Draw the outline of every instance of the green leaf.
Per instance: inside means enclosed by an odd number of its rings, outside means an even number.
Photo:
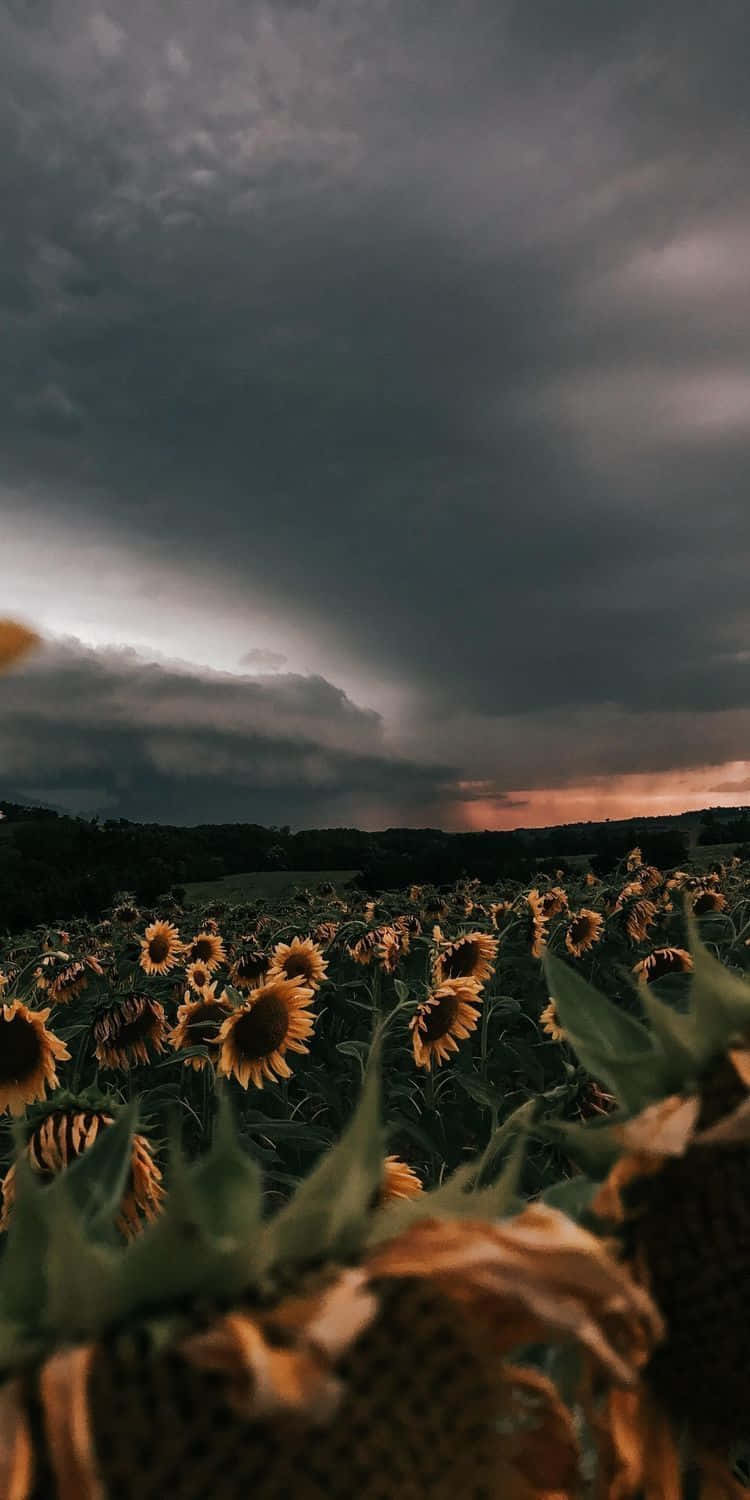
[[[53,1180],[48,1189],[54,1205],[52,1212],[54,1218],[58,1200],[69,1199],[90,1238],[113,1242],[117,1239],[114,1227],[131,1173],[132,1141],[137,1122],[138,1108],[136,1103],[131,1103],[113,1124],[100,1131],[94,1143]]]
[[[750,984],[717,961],[704,946],[699,937],[697,924],[692,913],[686,912],[689,947],[694,965],[690,997],[690,1012],[707,1059],[724,1049],[731,1039],[750,1030]]]
[[[290,1203],[281,1209],[266,1228],[263,1265],[270,1272],[276,1267],[288,1267],[325,1258],[348,1257],[359,1248],[365,1236],[372,1207],[381,1186],[384,1160],[383,1133],[380,1116],[380,1043],[376,1039],[372,1045],[359,1102],[353,1118],[339,1141],[300,1185]]]
[[[47,1296],[47,1251],[50,1229],[49,1190],[41,1186],[26,1158],[23,1154],[15,1162],[15,1200],[0,1270],[0,1320],[9,1322],[30,1332],[41,1329],[44,1325]]]
[[[700,1073],[709,1056],[705,1041],[702,1037],[694,1015],[682,1013],[666,1003],[646,984],[638,987],[638,996],[652,1030],[659,1043],[665,1058],[669,1081],[669,1091],[677,1091]]]
[[[554,1183],[541,1194],[541,1201],[550,1207],[558,1209],[577,1222],[584,1216],[597,1189],[597,1184],[584,1175],[581,1175]]]
[[[607,1085],[624,1106],[635,1113],[668,1090],[665,1059],[645,1026],[598,991],[570,966],[547,953],[543,962],[550,992],[554,997],[560,1021],[580,1061],[593,1076]]]
[[[410,988],[402,979],[394,978],[394,988],[398,999],[400,1003],[404,1003],[410,998]]]
[[[621,1155],[623,1149],[615,1134],[614,1128],[618,1117],[611,1116],[605,1121],[590,1121],[586,1123],[573,1121],[545,1120],[537,1123],[533,1128],[534,1135],[557,1146],[578,1166],[595,1179],[603,1178]],[[622,1113],[619,1118],[623,1120],[628,1116]]]

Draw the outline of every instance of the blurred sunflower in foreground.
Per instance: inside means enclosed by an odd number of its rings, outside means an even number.
[[[689,915],[690,950],[656,950],[640,967],[639,993],[649,1027],[596,991],[566,965],[548,957],[545,969],[567,1040],[588,1072],[612,1089],[619,1107],[614,1115],[589,1124],[556,1126],[573,1158],[600,1182],[588,1205],[589,1219],[618,1249],[621,1265],[656,1303],[667,1333],[644,1366],[642,1379],[631,1390],[610,1390],[594,1421],[605,1458],[604,1493],[621,1500],[642,1493],[647,1497],[679,1496],[684,1463],[698,1464],[712,1496],[742,1492],[730,1469],[730,1453],[747,1437],[750,1424],[750,1365],[746,1356],[750,1295],[750,985],[743,976],[721,966],[701,943]],[[668,955],[665,969],[690,973],[690,999],[686,1010],[674,1009],[650,987],[654,968]]]
[[[222,1114],[209,1156],[172,1167],[180,1186],[156,1221],[128,1246],[110,1249],[100,1193],[94,1215],[84,1189],[102,1182],[105,1156],[113,1185],[105,1205],[114,1216],[131,1151],[132,1122],[125,1114],[41,1191],[29,1172],[21,1177],[0,1280],[0,1493],[24,1500],[54,1493],[68,1500],[140,1500],[165,1493],[176,1500],[364,1500],[529,1500],[585,1492],[578,1427],[548,1375],[522,1357],[529,1346],[564,1344],[577,1351],[591,1401],[602,1402],[613,1383],[632,1390],[663,1331],[654,1303],[591,1233],[554,1208],[539,1203],[512,1215],[518,1156],[514,1148],[498,1181],[482,1185],[481,1163],[463,1169],[439,1189],[381,1203],[385,1172],[375,1070],[369,1067],[359,1108],[340,1141],[272,1219],[264,1218],[258,1173]],[[39,1225],[23,1267],[13,1249],[31,1221]],[[74,1282],[88,1286],[77,1306],[56,1291]],[[27,1289],[39,1286],[41,1303],[30,1306]],[[44,1335],[29,1344],[29,1328],[42,1326]],[[14,1308],[16,1325],[1,1321]]]

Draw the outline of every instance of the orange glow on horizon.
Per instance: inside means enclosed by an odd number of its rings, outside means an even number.
[[[651,816],[668,815],[710,807],[750,805],[750,761],[735,761],[720,765],[679,772],[637,773],[557,788],[508,791],[509,804],[505,804],[501,797],[488,796],[454,803],[452,809],[452,826],[474,831],[540,827],[589,821],[593,822]]]

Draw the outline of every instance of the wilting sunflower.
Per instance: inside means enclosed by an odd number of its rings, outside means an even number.
[[[628,853],[626,857],[626,869],[629,871],[639,868],[643,863],[643,857],[641,848],[635,845]]]
[[[312,1034],[314,1027],[314,1018],[308,1007],[314,996],[313,990],[304,984],[302,976],[292,979],[270,978],[259,988],[250,993],[245,1004],[232,1012],[223,1023],[218,1034],[220,1048],[217,1072],[228,1077],[234,1076],[245,1090],[250,1082],[262,1089],[264,1077],[274,1082],[291,1076],[291,1070],[285,1060],[286,1052],[306,1053],[310,1050],[305,1044]]]
[[[336,921],[330,920],[324,920],[315,927],[312,933],[312,941],[317,945],[321,947],[326,947],[332,942],[336,935],[339,925]]]
[[[268,973],[268,980],[279,978],[284,979],[302,978],[305,984],[315,992],[325,980],[328,964],[320,949],[310,938],[304,939],[295,936],[290,943],[278,943],[273,950]]]
[[[409,1024],[412,1032],[413,1053],[417,1066],[430,1070],[434,1062],[438,1067],[458,1049],[459,1041],[467,1038],[476,1027],[482,998],[475,983],[465,979],[443,980],[418,1007]]]
[[[547,1005],[540,1015],[540,1024],[547,1035],[555,1042],[563,1042],[566,1038],[566,1032],[560,1023],[555,1000],[550,995]]]
[[[414,913],[397,915],[393,921],[393,926],[398,932],[402,932],[410,938],[414,936],[419,936],[422,931],[422,926],[418,916]]]
[[[504,920],[512,909],[512,902],[505,900],[499,902],[491,903],[489,908],[490,918],[495,929],[499,929],[502,925]]]
[[[203,930],[195,936],[187,945],[186,957],[189,963],[201,962],[211,973],[227,960],[222,937],[216,932]]]
[[[394,927],[385,927],[381,932],[380,940],[377,950],[377,954],[380,966],[383,972],[389,974],[395,973],[401,959],[409,950],[409,939],[407,933],[398,930]]]
[[[67,1004],[86,988],[89,982],[91,971],[102,976],[103,970],[101,963],[94,955],[89,955],[82,961],[76,960],[63,967],[49,983],[47,989],[48,998],[52,1004]]]
[[[249,992],[256,989],[264,983],[270,963],[269,955],[260,948],[249,948],[237,956],[230,969],[229,978],[232,985],[237,989],[244,992]]]
[[[72,1346],[45,1307],[33,1311],[54,1333],[37,1366],[12,1366],[0,1391],[0,1450],[4,1493],[17,1500],[54,1493],[77,1500],[168,1494],[174,1500],[349,1500],[539,1500],[585,1493],[574,1421],[547,1375],[521,1363],[523,1347],[565,1344],[586,1361],[589,1388],[599,1396],[615,1381],[632,1389],[663,1328],[653,1304],[593,1235],[552,1208],[536,1203],[512,1219],[465,1209],[459,1220],[440,1208],[440,1192],[381,1208],[372,1189],[382,1177],[382,1156],[372,1145],[372,1130],[359,1129],[353,1137],[367,1148],[328,1156],[279,1214],[264,1225],[248,1211],[259,1197],[254,1173],[245,1194],[219,1154],[208,1160],[213,1192],[197,1194],[195,1236],[182,1235],[184,1203],[167,1200],[160,1228],[173,1253],[148,1261],[149,1274],[127,1287],[127,1256],[138,1277],[139,1246],[124,1252],[128,1315],[111,1325],[105,1266],[93,1262],[92,1304],[107,1311],[89,1321],[89,1342]],[[247,1277],[241,1296],[229,1289],[223,1308],[206,1307],[206,1282],[223,1288],[227,1268],[237,1283],[237,1265]],[[242,1226],[243,1241],[225,1248],[215,1233],[214,1218]],[[0,1265],[3,1305],[13,1305],[13,1261]],[[169,1316],[175,1280],[183,1290],[178,1315]],[[58,1279],[56,1309],[66,1302]],[[339,1182],[348,1196],[337,1203]]]
[[[148,976],[168,974],[177,964],[183,952],[183,946],[177,928],[172,924],[165,921],[157,920],[148,926],[140,943],[141,951],[140,966]]]
[[[14,1115],[22,1114],[26,1105],[45,1098],[47,1090],[57,1087],[56,1063],[71,1059],[66,1045],[45,1026],[51,1009],[35,1011],[27,1008],[19,999],[0,1005],[0,1113],[7,1111]]]
[[[371,964],[376,953],[381,937],[381,929],[371,929],[363,934],[352,944],[348,945],[347,951],[349,955],[358,965],[365,966]]]
[[[592,887],[600,883],[599,878],[591,871],[587,871],[585,877],[585,883],[588,887]]]
[[[217,1063],[219,1049],[218,1036],[219,1028],[231,1013],[231,1006],[225,996],[225,992],[217,998],[214,985],[196,1000],[187,997],[177,1012],[177,1024],[169,1035],[170,1045],[176,1050],[181,1050],[199,1045],[208,1048],[209,1058],[197,1055],[185,1059],[185,1065],[199,1072],[211,1062]]]
[[[663,883],[664,877],[657,867],[650,865],[640,865],[631,872],[633,881],[637,881],[642,887],[644,894],[649,895]]]
[[[384,1205],[390,1202],[412,1198],[423,1191],[423,1184],[416,1172],[396,1155],[387,1155],[384,1162],[383,1178],[379,1198],[380,1205]]]
[[[568,895],[562,887],[556,886],[542,893],[540,897],[541,910],[544,916],[548,920],[569,909]]]
[[[639,882],[632,882],[625,885],[619,893],[612,909],[613,913],[620,913],[628,935],[634,943],[644,942],[648,935],[649,930],[658,917],[658,907],[652,900],[644,895],[643,888]]]
[[[633,972],[641,983],[650,983],[672,973],[683,973],[693,971],[693,962],[690,953],[683,948],[671,946],[655,949],[633,967]]]
[[[498,939],[480,931],[473,931],[451,942],[440,941],[440,948],[434,963],[435,984],[439,985],[445,980],[473,980],[480,988],[491,975],[498,950]]]
[[[211,972],[205,963],[195,962],[188,965],[185,972],[185,976],[189,986],[193,991],[200,992],[204,991],[211,982]]]
[[[692,909],[696,916],[700,916],[724,910],[727,904],[725,895],[718,891],[705,888],[694,893],[691,898]]]
[[[164,1009],[161,1004],[147,995],[134,992],[103,1009],[95,1017],[92,1030],[95,1043],[95,1055],[101,1067],[127,1070],[136,1063],[149,1063],[149,1047],[156,1053],[164,1053],[167,1027]]]
[[[94,1108],[84,1096],[78,1102],[74,1096],[66,1095],[59,1104],[50,1100],[45,1109],[34,1113],[25,1132],[24,1154],[34,1172],[44,1181],[48,1181],[86,1151],[106,1128],[115,1121],[105,1106]],[[164,1197],[161,1172],[154,1159],[151,1147],[146,1137],[137,1133],[132,1136],[130,1177],[124,1193],[117,1225],[127,1239],[140,1231],[144,1222],[155,1220]],[[12,1214],[16,1193],[16,1166],[12,1164],[2,1181],[2,1213],[0,1217],[0,1230],[7,1230]]]
[[[588,909],[583,908],[574,914],[565,934],[565,945],[568,951],[575,957],[579,957],[601,939],[604,927],[604,920],[601,914]]]
[[[538,889],[531,889],[526,896],[526,900],[529,911],[530,924],[529,937],[531,956],[540,958],[546,945],[548,933],[548,922],[543,907],[542,899]]]
[[[580,1150],[592,1138],[606,1177],[589,1206],[609,1244],[616,1233],[623,1265],[653,1299],[663,1317],[667,1335],[646,1363],[641,1384],[630,1392],[611,1392],[597,1420],[605,1462],[600,1493],[623,1497],[680,1495],[682,1458],[704,1470],[710,1495],[741,1493],[728,1474],[729,1449],[746,1437],[750,1399],[750,1370],[747,1359],[747,1310],[750,1305],[750,1219],[747,1190],[750,1156],[750,987],[744,977],[723,968],[699,941],[692,921],[689,925],[693,966],[687,1009],[678,1011],[644,992],[644,1008],[652,1025],[648,1029],[629,1015],[625,1028],[618,1007],[590,987],[577,994],[574,978],[555,975],[565,991],[564,1020],[567,1005],[580,1056],[611,1038],[605,1071],[618,1096],[619,1111],[611,1125],[568,1127],[570,1148]]]
[[[36,633],[24,626],[4,617],[0,622],[0,671],[6,671],[15,661],[19,660],[35,646],[39,644],[39,638]]]

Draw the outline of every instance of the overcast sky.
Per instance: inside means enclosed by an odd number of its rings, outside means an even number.
[[[0,685],[0,795],[37,798],[77,810],[185,822],[212,820],[503,827],[750,801],[750,462],[750,6],[739,0],[297,0],[111,0],[6,0],[0,11],[0,510],[1,608],[42,628],[46,648]]]

